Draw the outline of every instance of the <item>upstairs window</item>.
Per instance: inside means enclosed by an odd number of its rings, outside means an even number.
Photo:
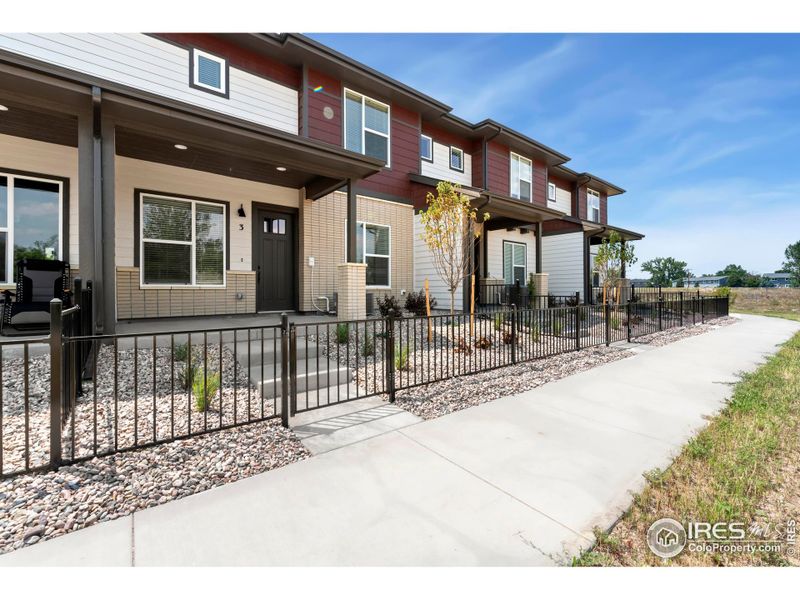
[[[532,162],[528,159],[511,152],[511,197],[527,201],[531,201],[532,179]]]
[[[600,222],[600,197],[599,193],[591,189],[587,189],[587,217],[589,221]]]
[[[450,151],[450,168],[457,171],[464,172],[464,154],[462,149],[455,147],[451,146]]]
[[[555,184],[551,183],[548,183],[548,199],[551,203],[556,201],[556,188]]]
[[[390,106],[349,90],[345,90],[344,130],[345,134],[345,148],[352,151],[379,159],[388,166],[390,158],[390,134],[389,130]]]
[[[192,49],[191,54],[190,63],[191,78],[190,85],[195,88],[226,97],[228,97],[228,74],[227,63],[224,59],[205,52],[198,49]]]
[[[421,135],[420,140],[420,155],[422,159],[429,162],[433,162],[433,146],[432,137],[425,135]]]

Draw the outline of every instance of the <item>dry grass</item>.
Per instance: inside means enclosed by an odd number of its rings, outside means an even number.
[[[731,400],[721,413],[710,421],[709,425],[685,446],[679,456],[667,470],[646,473],[647,485],[610,533],[596,531],[597,545],[574,562],[580,566],[610,565],[625,566],[658,565],[778,565],[795,564],[795,557],[774,553],[730,554],[684,552],[674,559],[664,561],[650,552],[646,544],[646,531],[657,518],[671,517],[681,521],[722,521],[781,525],[800,514],[800,479],[797,466],[800,461],[800,334],[797,334],[763,366],[753,373],[745,375],[734,389]]]

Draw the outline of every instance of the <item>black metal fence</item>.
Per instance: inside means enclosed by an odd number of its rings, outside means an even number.
[[[399,390],[623,340],[728,314],[728,298],[698,298],[599,305],[569,305],[547,308],[490,307],[474,315],[399,316],[335,322],[291,323],[284,314],[280,325],[132,334],[97,335],[91,333],[91,286],[81,289],[78,283],[75,306],[64,309],[56,299],[51,305],[51,330],[48,337],[0,341],[0,477],[5,477],[280,417],[287,427],[290,415],[384,393],[392,402]]]
[[[580,294],[562,295],[547,295],[531,294],[531,290],[526,286],[517,282],[513,284],[487,283],[481,283],[478,294],[477,303],[480,308],[491,308],[515,306],[520,309],[537,308],[552,308],[566,306],[575,306],[580,304]]]

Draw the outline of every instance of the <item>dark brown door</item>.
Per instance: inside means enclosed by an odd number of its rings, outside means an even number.
[[[254,264],[257,274],[257,310],[264,311],[291,310],[295,309],[295,255],[294,232],[294,215],[287,213],[258,208],[255,212]]]

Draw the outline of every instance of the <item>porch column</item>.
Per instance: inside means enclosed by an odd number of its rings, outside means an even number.
[[[338,295],[337,312],[339,319],[347,320],[362,319],[366,316],[366,264],[357,262],[357,203],[356,194],[352,180],[348,180],[347,187],[347,229],[346,262],[337,266],[337,291]]]
[[[543,226],[541,221],[536,223],[535,236],[535,271],[537,274],[542,272],[542,244]]]
[[[101,191],[97,199],[96,217],[101,225],[95,229],[99,259],[97,267],[98,273],[102,273],[101,285],[95,294],[96,304],[103,307],[99,317],[99,331],[106,333],[114,333],[116,326],[116,282],[115,233],[115,123],[106,117],[101,120],[101,172],[102,180]]]
[[[584,279],[583,302],[588,303],[591,298],[591,277],[590,254],[590,234],[584,234],[583,249],[583,261]]]
[[[620,275],[622,279],[626,279],[626,265],[625,261],[621,261],[621,268]],[[626,243],[623,239],[621,242],[621,246],[624,252]]]
[[[540,221],[536,223],[535,232],[535,272],[533,278],[535,289],[535,293],[539,298],[531,304],[535,308],[547,308],[547,297],[549,293],[549,275],[542,272],[543,251],[542,250],[543,245],[542,241],[543,237],[543,223]]]
[[[348,179],[347,186],[347,242],[346,253],[347,263],[357,263],[357,199],[356,194],[352,180]]]

